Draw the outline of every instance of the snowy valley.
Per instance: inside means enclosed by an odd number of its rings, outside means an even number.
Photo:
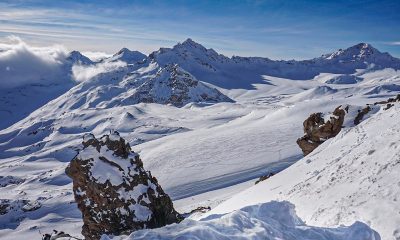
[[[149,171],[172,201],[178,213],[188,213],[199,207],[205,207],[211,211],[198,211],[185,215],[185,220],[161,228],[140,230],[120,236],[102,235],[104,239],[259,239],[400,240],[400,174],[399,127],[400,102],[395,99],[400,92],[400,60],[380,51],[365,42],[308,60],[274,60],[258,57],[227,57],[192,40],[188,39],[170,48],[161,48],[148,55],[124,48],[112,56],[94,62],[77,51],[70,52],[31,47],[22,41],[0,52],[0,66],[2,77],[13,84],[0,84],[0,239],[37,239],[55,229],[80,238],[83,224],[82,215],[75,200],[72,180],[64,171],[78,153],[84,152],[83,137],[90,132],[97,138],[117,132],[130,146],[131,150],[139,155],[145,170]],[[313,113],[324,113],[323,118],[328,122],[337,106],[350,106],[334,137],[322,140],[314,150],[305,156],[296,141],[304,135],[303,122]],[[16,58],[29,55],[28,65],[43,66],[21,72]],[[370,103],[371,109],[354,124],[354,117]],[[255,185],[256,180],[265,175],[271,176]],[[373,104],[394,98],[390,103]]]

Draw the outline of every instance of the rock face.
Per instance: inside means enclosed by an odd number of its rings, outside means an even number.
[[[357,125],[370,114],[375,112],[380,109],[383,104],[383,110],[387,110],[393,106],[395,102],[400,102],[400,94],[385,101],[376,102],[373,104],[368,104],[364,107],[347,105],[337,107],[329,117],[329,120],[325,120],[323,113],[312,113],[303,123],[304,131],[305,135],[297,140],[297,143],[303,152],[304,156],[310,153],[321,144],[328,139],[336,136],[340,132],[342,128]]]
[[[83,148],[66,169],[67,175],[73,179],[73,188],[75,199],[83,216],[83,223],[82,234],[89,240],[99,239],[102,234],[118,235],[145,228],[155,228],[178,222],[183,218],[175,211],[171,200],[158,183],[156,178],[152,177],[150,172],[145,171],[139,155],[131,151],[129,144],[122,139],[117,132],[113,132],[109,135],[105,135],[97,140],[92,134],[86,135],[83,140]]]
[[[314,113],[309,116],[303,123],[304,131],[305,135],[297,140],[297,143],[302,150],[304,155],[306,155],[310,153],[321,144],[326,140],[335,136],[339,133],[342,127],[344,121],[344,117],[346,113],[344,108],[343,110],[339,105],[335,110],[329,120],[325,122],[324,118],[322,113]]]
[[[189,73],[184,70],[176,64],[169,64],[159,69],[155,76],[145,80],[145,81],[138,80],[140,81],[129,82],[130,86],[136,88],[136,91],[126,99],[122,100],[122,104],[134,104],[142,102],[149,103],[171,104],[177,107],[181,107],[191,102],[206,102],[210,103],[227,102],[233,102],[233,100],[226,96],[216,89],[209,86],[199,81]]]

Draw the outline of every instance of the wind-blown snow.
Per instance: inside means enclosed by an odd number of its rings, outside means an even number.
[[[180,239],[238,240],[242,240],[246,239],[253,240],[277,239],[294,240],[380,240],[379,235],[365,224],[357,222],[348,227],[343,226],[336,228],[323,228],[307,226],[301,219],[296,216],[294,206],[288,202],[271,202],[247,207],[227,214],[219,215],[212,215],[199,221],[187,219],[178,224],[173,224],[162,228],[136,231],[128,237],[115,238],[121,240],[131,240],[150,239],[157,240]],[[103,235],[101,240],[110,240],[110,237]]]

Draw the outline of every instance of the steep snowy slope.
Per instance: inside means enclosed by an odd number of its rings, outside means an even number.
[[[210,212],[210,214],[226,213],[244,206],[275,200],[284,200],[292,202],[296,207],[296,213],[309,224],[332,227],[342,224],[350,224],[357,220],[365,222],[378,232],[383,239],[400,239],[400,209],[398,204],[400,193],[400,178],[398,173],[400,169],[399,153],[400,129],[398,122],[400,115],[400,104],[398,103],[393,107],[387,110],[382,110],[357,126],[344,130],[333,139],[326,142],[309,155],[284,171],[257,185],[233,197]]]

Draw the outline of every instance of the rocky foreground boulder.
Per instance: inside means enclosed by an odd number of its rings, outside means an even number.
[[[171,200],[151,174],[143,168],[143,164],[138,154],[134,153],[124,139],[119,136],[118,132],[113,132],[98,139],[91,134],[85,135],[83,141],[83,148],[66,169],[66,174],[73,179],[73,188],[75,199],[82,213],[84,224],[82,230],[85,239],[96,240],[103,234],[115,235],[128,234],[133,231],[146,228],[156,228],[181,221],[182,217],[174,208]]]
[[[304,155],[307,155],[320,145],[326,140],[335,136],[339,133],[343,125],[345,114],[346,116],[346,109],[342,109],[340,105],[333,111],[332,115],[328,121],[325,121],[323,113],[320,112],[311,114],[303,123],[303,126],[305,135],[297,140],[297,143],[302,150]]]
[[[316,148],[328,139],[335,137],[340,132],[343,127],[349,127],[357,125],[370,114],[376,112],[382,105],[384,110],[391,108],[395,102],[400,102],[400,94],[394,98],[390,98],[386,101],[376,102],[373,104],[368,104],[364,107],[348,105],[343,106],[339,106],[329,115],[325,115],[321,112],[312,114],[303,122],[304,136],[296,140],[296,142],[302,150],[304,157],[310,153]]]

